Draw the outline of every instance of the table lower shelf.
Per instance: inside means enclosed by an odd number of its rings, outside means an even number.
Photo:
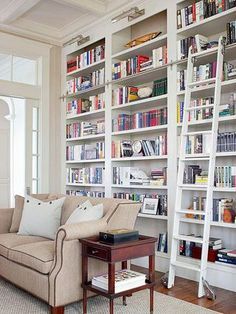
[[[155,286],[157,283],[156,281],[152,282],[146,280],[146,284],[128,290],[120,291],[122,292],[112,294],[108,293],[108,291],[92,285],[91,281],[90,281],[86,284],[81,284],[82,288],[93,292],[99,295],[101,295],[109,299],[113,299],[124,296],[127,296],[131,294],[145,289],[149,289]]]

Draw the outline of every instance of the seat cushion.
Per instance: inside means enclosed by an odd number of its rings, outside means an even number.
[[[49,240],[41,242],[34,243],[30,243],[22,245],[17,246],[9,250],[8,259],[15,262],[37,271],[43,274],[48,274],[52,267],[54,255],[54,241]]]
[[[26,244],[40,242],[44,241],[48,241],[48,239],[42,237],[32,236],[28,236],[18,235],[14,233],[8,233],[6,234],[0,234],[0,255],[4,256],[4,257],[8,258],[9,249],[11,249],[17,246]]]

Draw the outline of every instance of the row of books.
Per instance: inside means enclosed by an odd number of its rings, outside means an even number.
[[[139,99],[138,92],[138,87],[132,86],[122,86],[124,87],[119,87],[113,90],[112,93],[112,104],[113,106],[125,104]]]
[[[167,108],[164,108],[160,109],[155,109],[145,112],[138,112],[130,115],[128,114],[123,113],[118,115],[118,117],[113,119],[112,122],[112,128],[113,132],[135,129],[141,128],[150,127],[161,125],[166,125],[167,123]]]
[[[105,120],[103,119],[92,122],[83,121],[81,122],[77,122],[67,123],[66,128],[66,138],[68,139],[81,137],[90,135],[103,134],[104,134],[105,130]]]
[[[217,166],[215,169],[215,186],[218,187],[227,187],[231,188],[232,187],[236,187],[236,166]]]
[[[160,252],[167,253],[168,251],[168,238],[167,233],[159,233],[157,245],[157,251]]]
[[[132,75],[157,67],[167,64],[167,46],[163,46],[152,50],[152,55],[151,57],[143,55],[138,55],[122,61],[114,63],[112,66],[112,79],[115,80],[126,77]]]
[[[177,10],[177,28],[180,29],[192,24],[202,21],[204,19],[222,12],[232,8],[236,6],[236,1],[234,0],[200,0],[181,9]]]
[[[76,70],[81,69],[88,66],[94,64],[92,63],[98,62],[104,59],[105,57],[105,45],[98,45],[98,46],[94,48],[84,52],[72,59],[67,61],[67,73],[69,73]]]
[[[167,202],[168,200],[167,195],[159,195],[155,193],[153,194],[145,194],[133,193],[115,192],[117,193],[113,193],[113,198],[125,199],[143,203],[145,199],[149,198],[154,199],[156,199],[158,203],[157,206],[157,210],[156,215],[167,216]],[[142,213],[142,209],[141,207],[141,211]]]
[[[200,259],[201,259],[201,254],[202,248],[201,244],[189,241],[184,240],[180,240],[179,243],[179,255],[189,257]],[[209,242],[209,246],[208,261],[215,262],[216,260],[218,250],[222,248],[222,240],[218,238],[216,238],[210,237]],[[188,234],[188,236],[197,236],[193,234],[192,234]],[[202,236],[198,236],[196,237],[202,238]]]
[[[230,44],[236,43],[236,20],[235,20],[233,21],[232,21],[228,23],[227,24],[227,28],[226,26],[227,32],[227,43]]]
[[[220,152],[236,152],[236,131],[234,132],[228,132],[218,133],[217,142],[217,151]]]
[[[221,249],[220,251],[219,249],[217,256],[216,263],[219,264],[226,266],[236,267],[236,249]]]
[[[152,95],[153,97],[157,96],[166,95],[168,91],[168,85],[167,78],[160,78],[162,79],[155,80],[153,84],[153,90]]]
[[[235,223],[235,216],[234,203],[233,199],[224,198],[220,198],[218,199],[214,198],[213,201],[212,211],[212,215],[211,220],[214,222]],[[206,211],[206,197],[204,196],[193,196],[192,203],[190,207],[189,205],[189,210],[200,211]],[[192,219],[204,220],[205,216],[204,215],[194,214],[188,214],[189,213],[185,214],[186,219],[187,218]]]
[[[113,167],[113,184],[124,185],[147,185],[147,186],[151,185],[162,186],[166,185],[167,181],[167,167],[161,168],[152,169],[150,175],[148,176],[144,171],[139,168],[133,167]]]
[[[105,192],[99,191],[94,191],[78,190],[67,190],[66,193],[67,195],[72,196],[85,196],[97,198],[104,198],[105,196]]]
[[[112,158],[134,157],[143,156],[162,156],[167,155],[167,136],[165,133],[164,135],[160,135],[155,138],[156,139],[140,140],[120,140],[112,141]]]
[[[105,69],[103,68],[98,70],[97,70],[86,76],[83,76],[77,77],[67,81],[66,86],[66,91],[68,95],[70,95],[87,89],[96,86],[101,85],[105,83]]]
[[[189,49],[191,47],[192,54],[193,53],[199,52],[206,49],[208,44],[208,38],[199,34],[196,34],[198,35],[188,37],[177,41],[177,60],[179,60],[184,59],[188,57]]]
[[[216,76],[217,61],[214,61],[203,65],[195,66],[193,68],[193,82],[203,81],[211,78],[215,78]]]
[[[213,116],[213,108],[209,108],[201,109],[201,106],[209,105],[210,104],[214,104],[214,97],[207,97],[203,98],[198,98],[190,101],[190,107],[195,108],[197,109],[195,110],[191,110],[188,114],[188,119],[190,122],[203,120],[207,119],[211,119]],[[222,117],[235,115],[236,111],[236,93],[231,93],[229,96],[229,101],[226,103],[220,105],[219,108],[219,116]],[[177,123],[182,123],[183,119],[184,106],[184,102],[183,101],[179,101],[178,103],[177,101]]]
[[[90,160],[101,159],[105,158],[105,143],[103,142],[100,142],[96,143],[79,145],[75,145],[67,146],[66,149],[66,159],[67,161],[71,161]]]
[[[90,112],[105,108],[105,93],[103,93],[93,96],[91,96],[87,99],[75,99],[71,101],[66,104],[66,114],[67,116],[71,116],[87,112]]]
[[[215,168],[215,180],[214,184],[216,187],[220,187],[227,188],[236,187],[236,166],[218,166],[216,167]],[[208,171],[206,170],[202,170],[199,165],[189,165],[185,167],[184,172],[184,176],[183,180],[184,184],[186,184],[207,185],[208,181]]]
[[[67,168],[67,183],[70,184],[103,184],[104,174],[104,168],[98,167],[94,168],[90,167],[92,168]]]

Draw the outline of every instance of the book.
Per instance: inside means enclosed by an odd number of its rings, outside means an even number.
[[[102,242],[110,244],[117,244],[130,241],[134,241],[139,239],[139,232],[135,230],[121,229],[116,229],[112,230],[109,230],[105,232],[99,232],[99,240]]]
[[[228,256],[236,258],[236,248],[235,250],[231,250],[228,252],[227,253]]]
[[[115,272],[115,293],[117,293],[134,288],[144,285],[146,280],[146,275],[144,274],[125,269],[126,270],[122,270]],[[103,274],[105,275],[97,276],[92,278],[92,285],[94,286],[102,289],[108,291],[108,274]]]

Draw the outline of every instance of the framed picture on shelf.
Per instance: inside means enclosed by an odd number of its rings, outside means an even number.
[[[143,207],[142,205],[141,213],[145,214],[156,215],[157,213],[159,199],[158,198],[152,199],[154,198],[144,198]]]

